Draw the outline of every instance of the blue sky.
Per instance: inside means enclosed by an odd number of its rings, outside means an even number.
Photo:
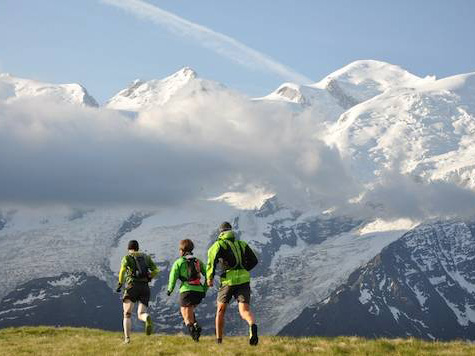
[[[233,38],[316,81],[333,71],[357,59],[377,59],[397,64],[420,76],[431,74],[441,77],[475,70],[475,0],[413,0],[383,1],[379,0],[285,1],[281,0],[199,1],[167,1],[149,0],[148,2],[174,14]],[[273,72],[243,66],[204,47],[194,39],[172,33],[164,27],[97,0],[1,0],[0,5],[0,71],[17,76],[58,83],[78,82],[84,85],[99,102],[103,102],[137,78],[147,79],[162,78],[185,66],[193,67],[202,77],[216,80],[253,96],[265,95],[286,80]]]

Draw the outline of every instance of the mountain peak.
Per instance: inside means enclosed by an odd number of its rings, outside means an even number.
[[[407,87],[414,87],[421,79],[398,66],[386,62],[375,60],[357,60],[335,71],[316,83],[308,85],[299,85],[292,83],[284,83],[272,93],[262,98],[266,100],[286,102],[303,106],[311,106],[318,111],[324,113],[324,117],[331,118],[326,121],[334,121],[343,111],[372,98],[392,88]]]
[[[186,66],[182,68],[174,74],[171,76],[178,76],[194,79],[198,76],[196,72],[191,68]]]
[[[136,80],[128,87],[122,90],[109,100],[106,105],[109,108],[118,110],[133,111],[137,111],[163,105],[180,90],[197,79],[197,74],[191,67],[183,67],[178,71],[162,79],[153,79],[148,81]]]
[[[19,78],[6,73],[0,73],[0,100],[9,101],[13,101],[20,98],[31,97],[40,97],[49,101],[94,107],[99,106],[95,100],[82,85],[76,83],[64,84],[57,84],[42,82],[35,80]]]
[[[330,74],[317,83],[313,84],[314,87],[327,90],[339,103],[343,108],[348,109],[359,103],[370,99],[384,92],[389,89],[401,87],[411,87],[421,80],[421,78],[412,74],[400,67],[386,62],[374,60],[357,60],[345,66]]]
[[[329,83],[336,80],[343,83],[355,85],[363,84],[366,82],[372,82],[378,91],[382,91],[390,86],[400,86],[410,82],[422,79],[410,73],[399,66],[385,62],[376,60],[357,60],[335,71],[314,85],[322,88],[328,86]]]
[[[197,78],[198,76],[196,72],[192,68],[188,67],[184,67],[179,70],[171,75],[166,77],[160,81],[180,82],[184,82],[185,83],[193,80]]]
[[[302,93],[300,85],[292,83],[283,83],[274,93],[280,97],[281,97],[290,102],[296,102],[294,103],[304,104],[305,102],[305,98]]]

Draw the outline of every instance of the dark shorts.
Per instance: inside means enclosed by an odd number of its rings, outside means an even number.
[[[233,297],[240,303],[245,303],[250,304],[250,298],[251,292],[249,283],[245,283],[240,285],[228,286],[223,286],[219,289],[217,299],[217,303],[229,303]]]
[[[183,307],[195,306],[201,303],[201,302],[205,295],[205,293],[196,291],[189,291],[181,293],[180,294],[180,306]]]
[[[150,290],[149,286],[147,282],[135,282],[132,284],[128,285],[124,293],[123,301],[129,300],[134,303],[138,301],[148,307],[150,296]]]

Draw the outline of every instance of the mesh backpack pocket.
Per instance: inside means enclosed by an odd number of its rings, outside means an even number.
[[[191,257],[193,258],[187,258],[186,260],[187,264],[188,278],[187,280],[188,284],[193,285],[201,285],[201,268],[199,260],[197,258]]]

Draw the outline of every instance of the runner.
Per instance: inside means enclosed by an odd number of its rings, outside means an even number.
[[[174,289],[178,279],[181,279],[180,294],[180,309],[185,324],[190,334],[194,341],[198,342],[201,332],[201,328],[198,323],[194,312],[196,307],[204,297],[207,289],[206,285],[201,283],[201,275],[206,276],[206,268],[202,261],[193,256],[194,243],[190,240],[186,239],[179,242],[179,251],[180,257],[174,263],[170,271],[167,296],[170,296]]]
[[[150,316],[147,312],[147,309],[150,297],[150,289],[148,283],[157,275],[159,271],[149,255],[139,252],[139,244],[135,239],[128,242],[128,254],[122,258],[119,276],[119,282],[116,290],[119,294],[125,280],[126,288],[123,297],[123,313],[124,343],[128,344],[130,342],[131,326],[131,317],[134,303],[139,302],[138,309],[138,318],[145,323],[145,331],[148,336],[153,332],[153,324]]]
[[[249,324],[249,341],[250,345],[258,345],[258,340],[257,327],[254,316],[250,308],[250,271],[258,262],[255,254],[246,242],[237,240],[229,222],[225,222],[221,224],[219,229],[220,233],[217,240],[210,248],[208,252],[207,271],[207,281],[208,287],[212,287],[216,270],[218,265],[223,272],[220,276],[220,286],[217,297],[216,330],[217,343],[222,343],[224,327],[224,318],[227,306],[233,297],[238,301],[239,312],[241,317]]]

